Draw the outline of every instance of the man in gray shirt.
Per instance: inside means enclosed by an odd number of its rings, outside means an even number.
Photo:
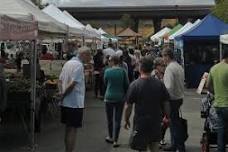
[[[167,65],[167,67],[164,74],[164,83],[169,93],[170,97],[170,122],[171,142],[171,147],[168,147],[163,150],[166,151],[174,151],[178,150],[180,152],[185,152],[185,148],[184,141],[182,141],[178,140],[180,135],[179,129],[178,127],[180,123],[180,119],[179,114],[180,108],[183,103],[184,93],[184,71],[182,67],[174,60],[174,56],[173,52],[170,48],[166,48],[162,51],[162,55],[164,60]]]

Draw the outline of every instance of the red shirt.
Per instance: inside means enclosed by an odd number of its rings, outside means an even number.
[[[41,55],[40,59],[43,60],[54,60],[54,58],[52,54],[48,53],[44,54],[41,54]]]

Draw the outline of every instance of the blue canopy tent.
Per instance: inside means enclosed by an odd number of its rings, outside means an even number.
[[[221,35],[225,33],[228,33],[228,24],[225,23],[221,20],[211,14],[209,14],[202,20],[200,24],[199,24],[182,35],[183,40],[197,40],[201,39],[210,40],[214,40],[219,41],[220,34]]]
[[[216,17],[211,14],[209,14],[197,25],[192,28],[180,36],[175,38],[175,39],[179,40],[182,39],[183,41],[184,57],[185,72],[185,76],[186,82],[188,87],[190,87],[194,88],[198,86],[202,76],[204,72],[208,72],[210,70],[211,66],[215,64],[219,59],[219,41],[220,35],[227,33],[228,33],[228,24],[225,23]]]

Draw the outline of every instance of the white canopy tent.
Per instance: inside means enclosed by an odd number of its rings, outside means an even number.
[[[90,36],[93,38],[96,38],[101,39],[101,34],[94,28],[89,24],[87,24],[85,28],[85,29],[90,32],[88,33],[89,35]]]
[[[117,41],[118,43],[118,39],[117,38],[109,38],[104,35],[110,35],[101,28],[98,29],[98,30],[101,35],[101,38],[103,42],[108,43],[110,40],[111,39],[111,41],[116,43]]]
[[[108,34],[101,28],[99,28],[98,31],[102,34]]]
[[[177,34],[175,35],[174,40],[174,46],[177,48],[182,48],[183,47],[183,43],[182,39],[177,39],[175,38],[179,37],[193,28],[198,25],[201,21],[199,18],[198,20],[197,20],[192,24],[188,26],[183,30]]]
[[[223,47],[224,43],[226,45],[228,45],[228,34],[223,34],[225,35],[221,35],[220,38],[220,60],[222,60]]]
[[[199,24],[201,21],[199,18],[198,20],[196,20],[193,24],[189,22],[187,23],[177,32],[176,33],[173,37],[174,40],[175,38],[176,37],[181,36],[183,34],[188,31],[192,28]]]
[[[96,34],[93,33],[95,32],[87,29],[86,30],[86,26],[84,25],[70,14],[66,11],[63,11],[64,14],[70,19],[83,29],[83,36],[86,38],[93,38],[97,36],[98,33],[100,36],[100,33],[96,31]],[[96,30],[95,28],[94,30]]]
[[[184,26],[177,31],[171,35],[169,36],[169,40],[174,40],[175,37],[183,33],[192,27],[192,23],[191,22],[187,22]]]
[[[82,26],[80,27],[85,28],[85,25],[84,25],[79,21],[75,18],[69,13],[65,10],[62,12],[67,16],[73,20],[75,20],[73,21],[79,25],[77,26]]]
[[[181,39],[177,39],[175,38],[179,37],[193,28],[198,25],[201,21],[199,18],[198,20],[196,20],[193,24],[189,24],[188,27],[186,24],[186,26],[183,30],[179,31],[178,32],[173,38],[175,39],[173,39],[174,41],[174,50],[177,52],[181,51],[180,52],[182,65],[184,65],[184,59],[183,44],[183,40]]]
[[[158,32],[152,36],[151,37],[150,39],[153,41],[160,41],[163,36],[171,31],[171,29],[167,27],[166,27],[162,29]]]
[[[220,42],[223,44],[228,44],[228,34],[224,34],[226,35],[221,35],[220,38]]]
[[[66,26],[70,26],[69,27],[68,31],[70,35],[71,37],[73,33],[73,36],[83,36],[83,26],[80,25],[75,23],[72,19],[71,19],[55,6],[53,5],[48,5],[47,7],[42,10],[45,13],[54,19],[62,23],[68,25]]]
[[[33,5],[30,1],[26,0],[0,0],[1,6],[3,7],[0,7],[0,12],[1,14],[5,14],[11,17],[16,18],[20,18],[25,16],[29,16],[33,15],[35,21],[36,20],[38,23],[38,27],[39,31],[47,33],[53,33],[66,34],[67,30],[67,26],[58,22],[52,18],[41,11],[37,6]]]

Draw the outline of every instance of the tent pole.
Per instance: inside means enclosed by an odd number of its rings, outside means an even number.
[[[85,36],[83,36],[82,39],[82,46],[85,46]]]
[[[68,51],[68,44],[69,36],[70,32],[69,34],[70,30],[69,32],[69,26],[67,26],[67,33],[64,40],[64,52],[67,53]]]
[[[222,43],[220,41],[220,49],[219,47],[220,51],[220,62],[222,59],[222,54],[223,50],[222,52],[223,47],[222,49]]]
[[[35,110],[36,106],[35,108],[36,98],[36,80],[37,64],[37,47],[36,42],[38,41],[34,40],[33,43],[33,47],[31,62],[31,84],[32,88],[31,95],[31,114],[30,112],[31,116],[31,125],[30,123],[31,127],[31,151],[34,152],[35,152]]]

